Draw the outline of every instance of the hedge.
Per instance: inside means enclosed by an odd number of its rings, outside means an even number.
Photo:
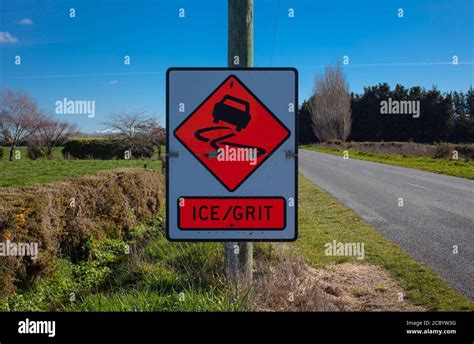
[[[118,159],[125,159],[125,151],[129,150],[131,145],[124,140],[116,139],[87,139],[80,138],[82,139],[72,139],[67,141],[64,146],[62,153],[65,158],[82,159],[99,159],[103,160]],[[152,158],[154,153],[154,146],[147,144],[139,143],[134,143],[132,150],[132,158]]]

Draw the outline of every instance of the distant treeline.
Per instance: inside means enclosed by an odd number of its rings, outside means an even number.
[[[392,90],[388,84],[384,83],[371,87],[366,87],[363,94],[351,94],[352,130],[348,140],[359,141],[411,141],[424,143],[441,142],[474,142],[474,90],[471,86],[467,93],[459,92],[442,93],[434,87],[430,91],[417,86],[408,89],[399,84]],[[318,141],[313,132],[312,128],[311,113],[306,100],[300,108],[299,119],[299,138],[301,143],[309,143]],[[419,116],[411,114],[386,113],[387,102],[390,106],[394,101],[404,101],[406,105],[408,101],[419,101]]]

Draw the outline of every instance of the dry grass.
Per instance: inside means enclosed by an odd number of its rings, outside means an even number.
[[[159,171],[146,169],[119,169],[78,177],[68,181],[58,182],[18,189],[7,189],[0,191],[0,243],[5,241],[30,243],[36,241],[39,245],[39,257],[35,262],[28,257],[8,257],[0,259],[0,296],[13,293],[15,283],[30,280],[47,275],[55,268],[53,260],[57,257],[68,257],[74,262],[88,259],[92,242],[109,237],[121,239],[127,236],[128,231],[134,226],[154,217],[160,210],[164,209],[164,177]]]
[[[349,158],[353,158],[363,160],[370,161],[419,170],[469,179],[474,179],[474,145],[464,145],[442,144],[434,146],[411,143],[390,142],[384,143],[363,143],[352,142],[348,143],[333,143],[301,146],[301,148],[342,156],[344,150],[349,151]],[[457,151],[457,160],[453,150]]]
[[[331,140],[317,145],[325,148],[338,149],[349,149],[361,152],[366,152],[379,154],[400,155],[406,157],[428,157],[438,159],[452,159],[454,150],[458,151],[458,160],[474,161],[474,144],[455,144],[449,143],[427,144],[423,144],[411,142],[343,142],[339,140]]]
[[[385,270],[375,265],[351,263],[335,264],[325,268],[315,269],[307,265],[299,254],[286,250],[278,254],[276,262],[271,263],[265,259],[260,259],[257,263],[257,273],[254,287],[255,297],[254,306],[257,311],[424,311],[425,309],[408,301],[399,302],[399,293],[403,293],[403,290]]]

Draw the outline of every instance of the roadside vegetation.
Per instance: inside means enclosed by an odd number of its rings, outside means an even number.
[[[474,179],[474,161],[439,159],[427,157],[410,157],[397,154],[384,154],[368,152],[351,149],[347,149],[350,158],[370,161],[388,164],[403,167],[416,169],[425,171],[435,173],[453,176],[470,179]],[[328,147],[321,145],[302,145],[300,148],[341,156],[342,159],[345,148],[341,146],[340,148]]]
[[[41,242],[39,257],[35,262],[28,257],[9,257],[0,259],[0,309],[4,311],[217,311],[248,310],[249,304],[243,295],[236,296],[225,281],[222,265],[223,248],[221,244],[171,243],[166,239],[164,225],[164,179],[162,173],[148,169],[113,169],[109,171],[21,189],[11,188],[0,191],[0,226],[8,230],[0,232],[0,242]],[[111,162],[131,163],[135,161],[50,160],[44,162],[50,164],[100,162],[102,167]]]
[[[443,279],[424,265],[416,262],[398,246],[385,239],[376,229],[365,223],[353,212],[340,204],[331,196],[314,185],[307,179],[300,175],[299,180],[299,239],[291,245],[297,247],[307,263],[313,267],[318,268],[329,267],[333,264],[353,263],[362,264],[373,264],[384,268],[400,285],[404,291],[404,299],[422,306],[428,310],[445,311],[474,310],[474,304],[452,290]],[[365,243],[365,259],[359,260],[355,257],[325,255],[325,244],[334,240],[340,242]],[[354,284],[354,293],[358,292],[358,286]],[[380,286],[380,292],[384,292],[384,287]]]
[[[75,255],[57,255],[49,262],[52,273],[31,278],[25,276],[16,282],[17,292],[3,299],[2,309],[13,311],[247,311],[255,310],[289,311],[430,310],[474,310],[474,305],[455,292],[437,275],[423,265],[415,262],[397,246],[384,239],[378,232],[309,181],[300,175],[299,188],[299,238],[295,243],[283,244],[259,243],[255,249],[256,270],[254,284],[251,288],[237,292],[226,282],[223,270],[223,245],[219,243],[170,243],[165,236],[163,210],[156,213],[154,218],[120,231],[108,230],[106,236],[88,237],[74,251],[88,251],[79,261]],[[341,242],[361,242],[365,244],[365,259],[361,261],[354,257],[325,256],[325,244],[334,240]],[[403,301],[398,300],[399,292],[403,293]]]

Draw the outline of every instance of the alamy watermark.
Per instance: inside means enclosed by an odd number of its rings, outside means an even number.
[[[380,102],[380,114],[389,114],[412,115],[413,118],[420,118],[420,101],[416,100],[394,100],[389,97],[388,100],[384,100]]]
[[[32,260],[36,260],[38,257],[38,243],[36,242],[27,243],[19,242],[18,243],[8,240],[5,242],[0,242],[0,256],[20,256],[22,257],[27,256],[31,257]]]
[[[254,166],[257,162],[257,148],[236,148],[225,145],[224,148],[219,148],[217,151],[217,161],[248,161],[250,165]]]
[[[325,244],[325,256],[355,256],[358,260],[362,260],[365,258],[365,254],[364,243],[354,242],[346,243],[334,241]]]
[[[18,334],[45,334],[49,337],[55,337],[56,329],[56,321],[45,321],[31,320],[27,317],[25,320],[18,323]]]
[[[55,110],[56,114],[63,114],[82,115],[86,115],[90,118],[94,118],[96,113],[95,110],[95,100],[70,100],[65,97],[61,100],[57,100],[55,103]]]

